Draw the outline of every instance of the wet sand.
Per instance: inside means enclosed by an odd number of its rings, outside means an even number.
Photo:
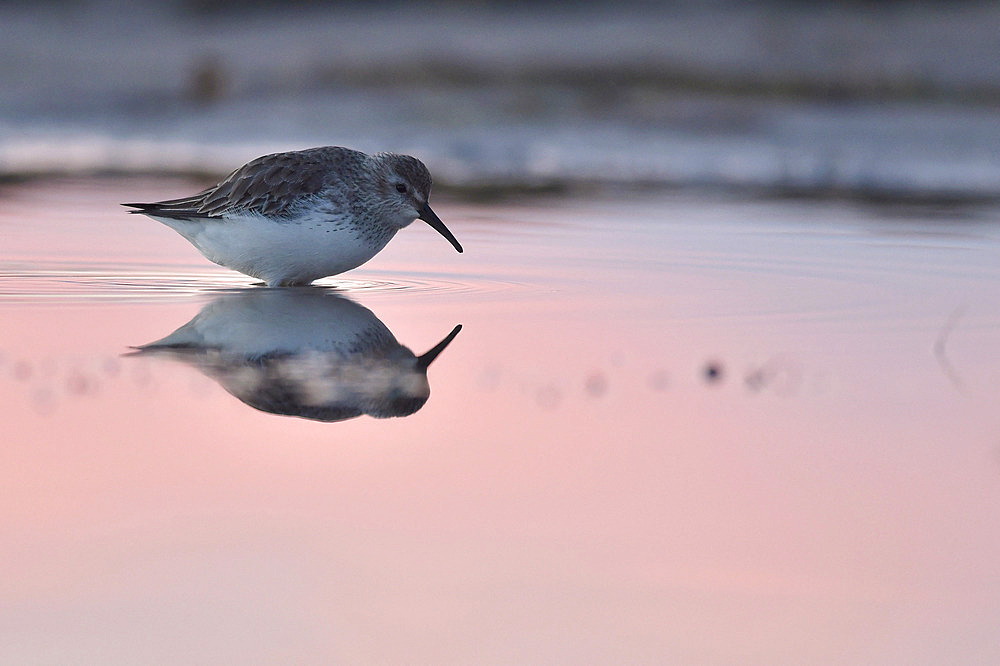
[[[326,325],[293,317],[298,297],[278,294],[261,305],[250,279],[210,264],[170,229],[120,210],[117,202],[173,197],[192,188],[177,179],[31,181],[0,188],[0,393],[3,427],[0,467],[3,589],[0,607],[0,661],[6,663],[285,662],[984,663],[1000,658],[995,632],[999,608],[1000,417],[995,406],[1000,370],[1000,233],[998,210],[875,207],[840,201],[751,200],[715,194],[624,194],[471,204],[435,196],[435,209],[467,249],[461,256],[426,225],[412,225],[364,268],[323,282],[316,311],[354,316],[358,330],[383,330],[419,356],[461,323],[464,328],[427,370],[430,395],[412,416],[382,419],[364,415],[332,423],[268,413],[247,404],[245,389],[260,387],[263,349],[235,376],[219,363],[220,342],[202,357],[124,356],[132,347],[161,339],[199,315],[271,325],[246,336],[279,347],[286,327],[299,345],[320,344]]]

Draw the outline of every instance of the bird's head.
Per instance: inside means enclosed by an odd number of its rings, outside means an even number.
[[[379,188],[386,204],[391,222],[400,228],[406,227],[416,219],[420,219],[426,222],[448,240],[459,253],[463,252],[462,246],[430,207],[428,202],[432,181],[429,171],[421,161],[411,156],[391,153],[379,153],[373,156],[379,164]]]

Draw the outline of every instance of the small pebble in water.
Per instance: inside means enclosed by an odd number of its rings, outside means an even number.
[[[553,385],[549,384],[539,388],[535,396],[537,405],[543,409],[548,410],[556,409],[562,401],[562,394],[560,390]]]
[[[664,370],[661,369],[654,372],[649,379],[649,384],[650,388],[656,391],[662,391],[667,389],[669,384],[669,374]]]
[[[19,381],[26,381],[32,377],[33,373],[33,367],[28,361],[20,360],[14,364],[13,373],[14,378]]]
[[[711,361],[705,364],[703,371],[703,375],[706,382],[710,384],[721,382],[724,374],[722,363],[715,361]]]
[[[608,386],[608,382],[604,373],[598,372],[593,372],[585,379],[585,389],[588,394],[593,397],[601,397],[606,393]]]

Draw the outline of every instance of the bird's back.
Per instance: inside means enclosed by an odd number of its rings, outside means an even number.
[[[220,217],[227,213],[246,214],[257,214],[269,217],[280,217],[287,214],[304,200],[314,196],[336,182],[353,182],[363,173],[368,156],[361,152],[341,147],[323,147],[297,151],[275,153],[257,158],[235,170],[218,184],[191,196],[152,203],[130,203],[122,205],[138,209],[130,212],[171,219],[189,220]]]

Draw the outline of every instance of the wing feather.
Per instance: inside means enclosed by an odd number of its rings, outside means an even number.
[[[152,203],[132,203],[123,205],[139,209],[130,212],[180,219],[217,218],[228,212],[240,212],[257,213],[270,216],[280,216],[286,213],[303,199],[317,194],[326,186],[331,169],[346,161],[358,162],[366,157],[363,153],[340,147],[327,147],[300,151],[271,154],[252,160],[233,172],[218,184],[192,196]]]

